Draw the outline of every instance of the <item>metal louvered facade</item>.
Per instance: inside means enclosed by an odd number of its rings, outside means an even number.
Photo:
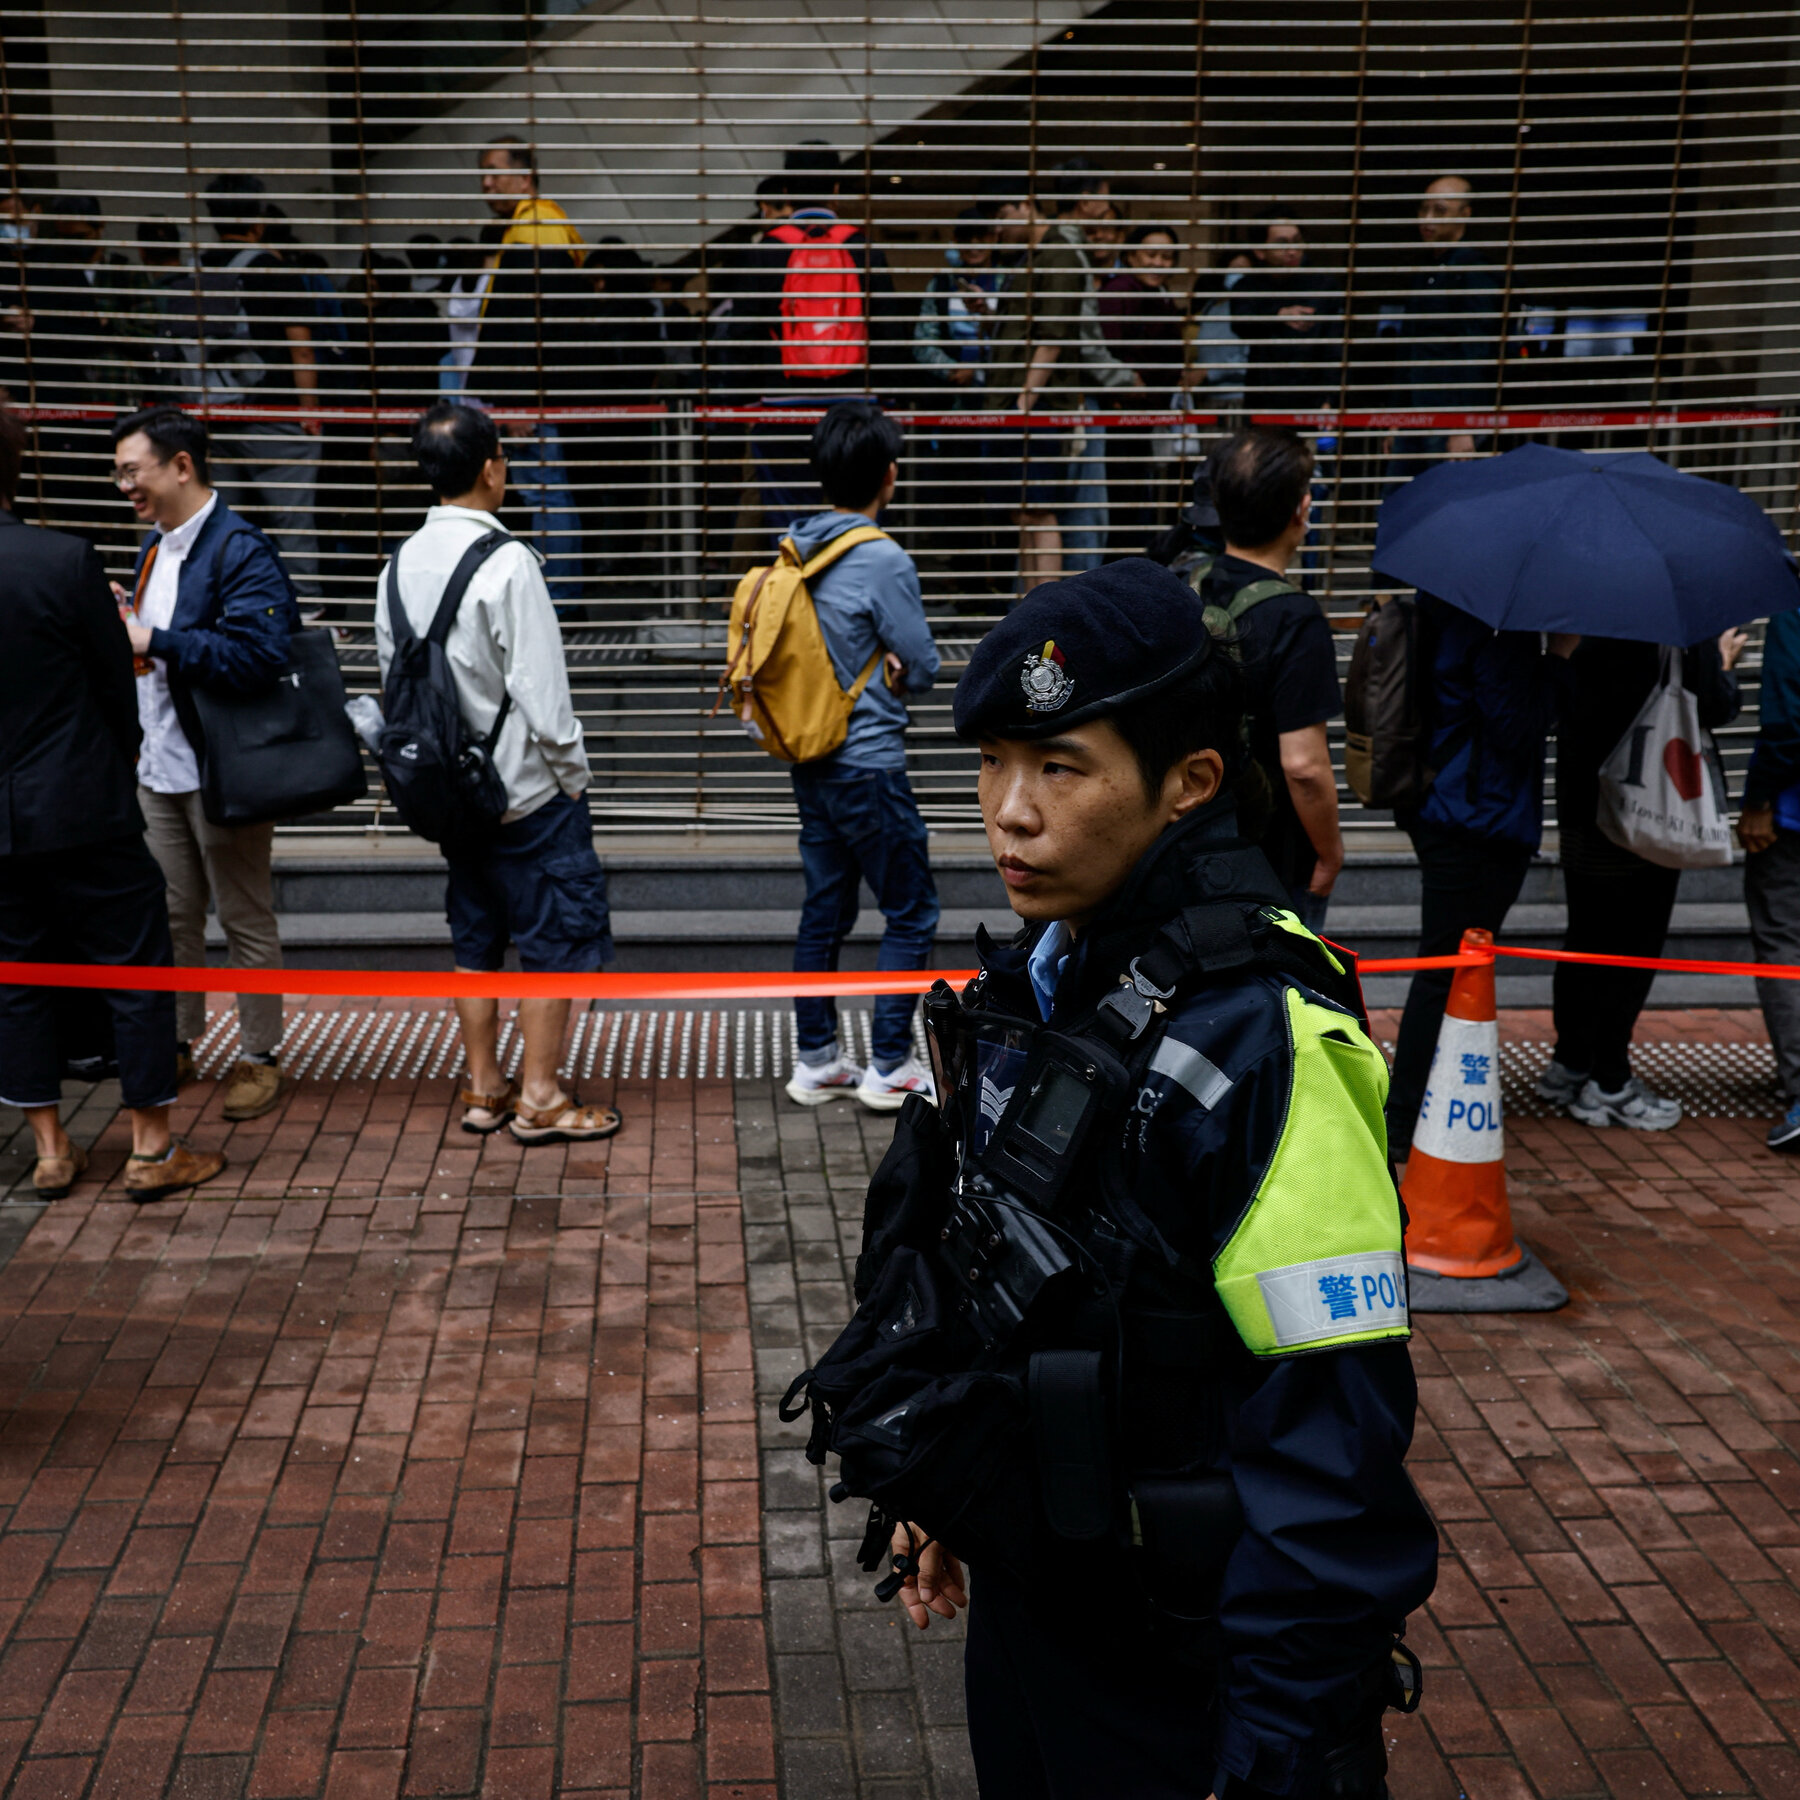
[[[871,392],[904,416],[908,448],[888,528],[914,555],[947,671],[914,709],[913,782],[934,828],[975,823],[969,757],[950,737],[948,690],[969,647],[1017,591],[1024,441],[1052,451],[1064,565],[1132,552],[1175,520],[1198,456],[1242,417],[1289,417],[1317,439],[1316,529],[1300,570],[1347,641],[1370,598],[1374,509],[1407,460],[1524,441],[1644,449],[1747,490],[1791,532],[1800,480],[1800,33],[1791,9],[1717,4],[1434,5],[1418,0],[959,3],[906,0],[856,10],[820,0],[693,7],[639,0],[502,9],[480,4],[23,6],[5,0],[0,122],[13,193],[0,242],[0,381],[33,416],[23,515],[94,536],[115,576],[128,570],[136,532],[110,481],[109,418],[155,397],[207,406],[226,493],[273,530],[313,610],[336,627],[351,688],[372,688],[375,575],[427,504],[406,445],[410,417],[444,394],[493,404],[507,432],[517,489],[506,519],[545,554],[595,771],[594,817],[607,833],[791,830],[786,774],[712,706],[731,590],[810,489],[800,457],[816,410],[837,392]],[[784,355],[781,314],[759,271],[759,186],[808,144],[776,205],[826,203],[865,235],[866,339],[822,366]],[[1425,191],[1444,178],[1486,299],[1421,352],[1402,327],[1431,254],[1420,231]],[[1009,293],[1029,341],[1062,351],[1023,441],[1010,355],[991,322]],[[1093,292],[1072,311],[1038,265],[1058,242],[1080,250]],[[1058,217],[1035,246],[1008,223],[1021,191]],[[247,197],[260,217],[256,282],[234,271]],[[1754,726],[1755,648],[1744,718],[1724,740],[1734,767]],[[297,831],[388,822],[377,801]],[[1344,795],[1348,830],[1386,826]]]

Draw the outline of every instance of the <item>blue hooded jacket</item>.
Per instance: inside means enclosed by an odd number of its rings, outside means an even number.
[[[932,687],[942,663],[925,616],[915,564],[896,542],[890,540],[861,543],[807,584],[840,685],[848,690],[877,648],[895,653],[905,667],[904,692],[921,693]],[[831,757],[807,767],[843,766],[904,771],[907,712],[902,696],[888,689],[879,668],[862,692],[851,715],[845,744]],[[788,532],[808,559],[841,534],[870,523],[862,514],[830,510],[794,521]]]
[[[1541,842],[1546,739],[1556,722],[1560,697],[1569,680],[1567,660],[1545,653],[1539,633],[1495,630],[1433,596],[1420,594],[1419,605],[1427,644],[1435,645],[1425,706],[1431,741],[1426,761],[1436,775],[1415,816],[1426,822],[1535,851]]]
[[[1762,665],[1759,728],[1742,796],[1745,809],[1773,806],[1778,830],[1800,832],[1800,610],[1789,610],[1772,616],[1766,628]]]

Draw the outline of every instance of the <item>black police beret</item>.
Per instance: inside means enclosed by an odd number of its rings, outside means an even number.
[[[1189,674],[1206,660],[1214,645],[1198,595],[1166,568],[1145,558],[1130,558],[1033,589],[976,647],[954,693],[953,723],[958,736],[1036,739],[1146,698]]]

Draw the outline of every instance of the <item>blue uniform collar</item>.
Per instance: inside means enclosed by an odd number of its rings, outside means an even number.
[[[1066,921],[1056,921],[1049,926],[1032,949],[1027,960],[1027,972],[1042,1019],[1048,1021],[1052,1013],[1056,990],[1072,952],[1073,936]]]

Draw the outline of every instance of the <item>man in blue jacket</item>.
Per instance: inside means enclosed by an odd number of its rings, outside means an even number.
[[[1746,851],[1745,892],[1755,958],[1760,962],[1800,964],[1800,610],[1787,610],[1770,619],[1764,640],[1759,729],[1746,779],[1738,835]],[[1766,1136],[1769,1149],[1800,1154],[1800,981],[1760,978],[1759,995],[1787,1108]]]
[[[1420,957],[1454,954],[1467,928],[1501,929],[1542,839],[1545,743],[1557,720],[1558,701],[1579,636],[1493,630],[1473,617],[1430,595],[1419,595],[1420,629],[1433,654],[1424,703],[1430,737],[1427,765],[1437,773],[1422,803],[1399,820],[1412,838],[1421,876]],[[1386,1111],[1390,1152],[1396,1163],[1408,1154],[1449,992],[1450,970],[1416,972],[1402,1014]]]
[[[164,873],[177,966],[204,966],[208,898],[217,910],[233,968],[280,968],[283,962],[271,891],[272,823],[227,829],[209,822],[202,809],[200,757],[204,750],[188,697],[195,687],[246,693],[270,685],[286,662],[298,615],[293,586],[270,539],[230,509],[209,484],[207,428],[199,418],[164,405],[122,418],[113,427],[115,480],[141,522],[155,527],[143,542],[130,595],[116,588],[139,669],[137,691],[143,742],[138,761],[139,796],[151,849]],[[281,996],[244,994],[238,998],[241,1044],[224,1092],[223,1116],[235,1122],[270,1112],[284,1091],[277,1055],[282,1029]],[[177,1003],[178,1064],[183,1079],[192,1074],[192,1045],[204,1023],[204,995],[182,994]]]
[[[833,970],[858,915],[859,884],[866,879],[887,921],[878,960],[880,969],[923,968],[929,961],[939,915],[925,826],[907,779],[904,736],[909,717],[901,695],[929,690],[940,667],[911,557],[884,535],[856,544],[807,582],[838,682],[847,691],[878,652],[883,664],[855,701],[844,744],[832,755],[792,768],[807,892],[795,948],[795,970]],[[912,997],[881,996],[873,1008],[871,1065],[862,1070],[839,1039],[836,1004],[827,997],[796,1000],[798,1062],[786,1092],[800,1105],[853,1096],[874,1110],[897,1110],[910,1092],[930,1093],[930,1079],[912,1049]],[[813,431],[809,460],[830,507],[793,524],[789,533],[807,562],[849,531],[870,527],[895,493],[903,434],[876,404],[854,400],[831,407]]]

